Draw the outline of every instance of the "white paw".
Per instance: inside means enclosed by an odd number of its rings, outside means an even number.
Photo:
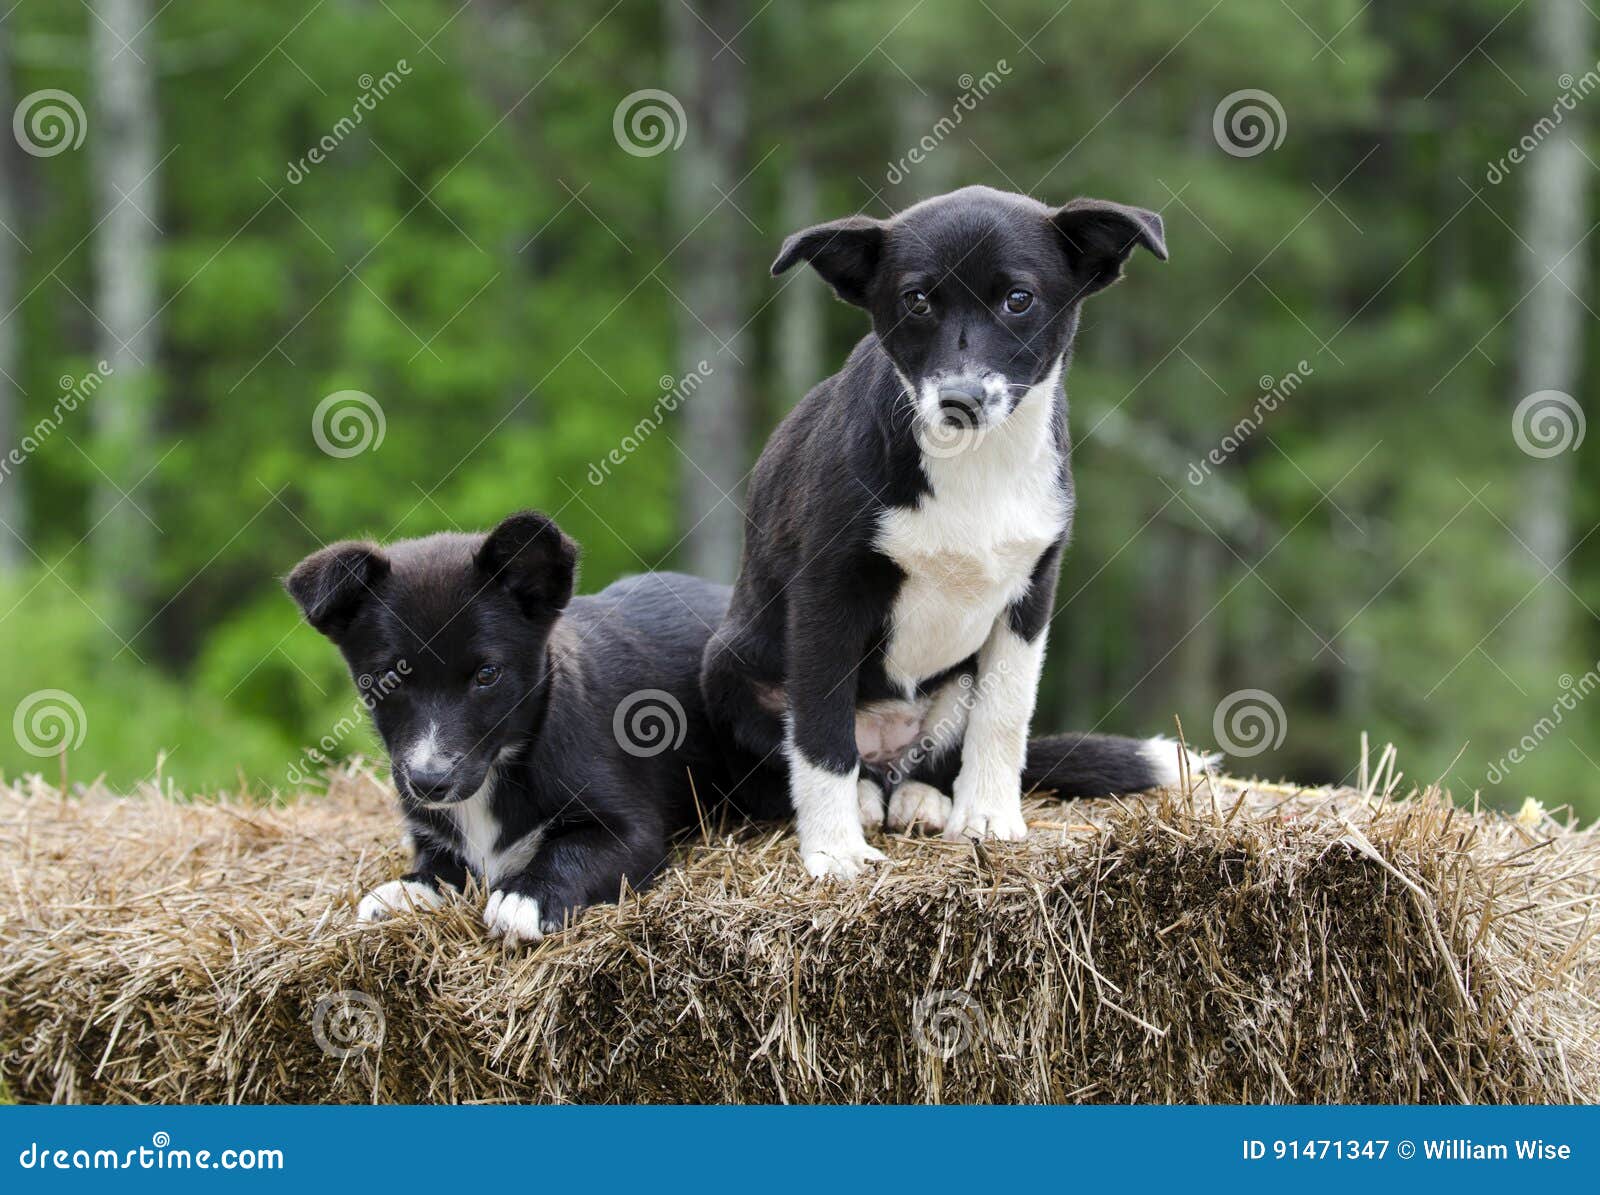
[[[393,880],[380,885],[361,899],[357,911],[357,922],[377,922],[408,912],[436,908],[444,903],[444,897],[434,888],[421,882],[408,880]]]
[[[491,895],[485,908],[484,921],[491,937],[504,938],[507,945],[515,946],[521,942],[538,942],[543,936],[543,924],[538,900],[516,893],[496,890]]]
[[[883,828],[885,815],[882,789],[872,779],[862,778],[857,783],[857,794],[860,822],[863,831],[870,833]]]
[[[952,801],[948,796],[928,784],[909,780],[896,789],[889,803],[886,825],[890,831],[905,832],[917,827],[928,833],[937,833],[945,829],[951,813]]]
[[[978,790],[977,794],[964,793],[958,780],[957,790],[942,836],[947,840],[979,839],[990,838],[1009,841],[1020,841],[1026,837],[1027,829],[1021,809],[1019,788],[997,793]]]
[[[886,860],[885,854],[862,841],[859,845],[853,844],[843,845],[824,850],[803,851],[802,859],[808,873],[816,879],[852,880],[858,877],[868,865]]]
[[[1144,754],[1155,775],[1155,782],[1157,786],[1175,785],[1181,782],[1180,754],[1187,756],[1187,767],[1191,778],[1213,772],[1222,755],[1216,753],[1204,754],[1185,749],[1176,740],[1163,736],[1155,736],[1145,740]]]

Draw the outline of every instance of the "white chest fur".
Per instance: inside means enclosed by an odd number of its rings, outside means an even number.
[[[543,826],[538,827],[502,851],[498,848],[502,827],[494,814],[491,801],[495,773],[491,770],[485,783],[470,797],[451,807],[450,813],[458,835],[457,851],[469,868],[492,884],[526,868],[540,844],[544,833]]]
[[[1008,419],[961,453],[938,457],[923,455],[922,466],[933,490],[914,508],[894,508],[883,515],[875,545],[906,573],[890,616],[891,628],[885,663],[890,680],[907,688],[967,659],[982,645],[1000,614],[1027,591],[1037,560],[1065,529],[1068,513],[1060,485],[1060,452],[1056,444],[1051,415],[1060,367],[1043,383],[1028,392]]]

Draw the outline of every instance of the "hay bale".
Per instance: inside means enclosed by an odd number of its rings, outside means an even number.
[[[19,1099],[69,1101],[663,1101],[1570,1102],[1600,1097],[1600,942],[1595,935],[1600,856],[1597,833],[1462,810],[1434,791],[1398,803],[1358,793],[1212,781],[1140,801],[1029,802],[1030,841],[982,848],[893,838],[889,866],[873,883],[830,892],[806,880],[785,834],[749,828],[684,845],[682,865],[648,893],[599,910],[534,950],[511,955],[482,935],[475,902],[371,929],[351,925],[361,892],[404,869],[386,789],[354,770],[321,795],[270,808],[237,799],[194,804],[93,793],[65,801],[38,783],[0,795],[0,1039],[4,1081]]]

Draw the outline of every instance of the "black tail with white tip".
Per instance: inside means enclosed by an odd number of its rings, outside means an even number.
[[[1085,797],[1137,792],[1180,783],[1180,756],[1185,751],[1176,740],[1159,736],[1145,739],[1108,735],[1069,733],[1030,739],[1022,775],[1024,789],[1051,792],[1063,797]],[[1217,758],[1189,751],[1187,768],[1192,777],[1209,771]]]

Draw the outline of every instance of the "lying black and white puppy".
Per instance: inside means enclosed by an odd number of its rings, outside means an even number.
[[[572,598],[578,549],[549,518],[529,511],[510,516],[488,534],[440,534],[381,547],[369,542],[338,542],[302,560],[285,582],[309,623],[338,645],[356,682],[369,696],[374,721],[391,758],[400,805],[416,850],[411,872],[368,893],[358,907],[361,921],[441,903],[440,884],[461,888],[469,872],[490,892],[483,917],[491,933],[514,942],[536,940],[588,904],[616,900],[623,882],[639,888],[664,864],[670,835],[696,820],[690,773],[700,772],[709,795],[722,772],[700,696],[698,677],[704,644],[725,610],[729,589],[677,574],[651,574],[620,580],[597,595]]]
[[[1136,246],[1167,258],[1160,216],[1141,209],[1081,198],[1056,209],[1020,195],[971,186],[917,205],[886,221],[855,215],[789,236],[771,272],[808,261],[844,300],[868,310],[873,326],[839,372],[810,391],[772,436],[752,476],[743,562],[728,615],[708,646],[703,679],[711,717],[728,740],[786,773],[805,866],[815,876],[851,877],[881,854],[867,844],[861,827],[888,816],[892,829],[917,818],[950,836],[1023,838],[1022,784],[1078,795],[1141,790],[1177,779],[1178,749],[1167,741],[1079,735],[1027,741],[1060,559],[1071,528],[1074,503],[1063,379],[1083,299],[1115,281]]]

